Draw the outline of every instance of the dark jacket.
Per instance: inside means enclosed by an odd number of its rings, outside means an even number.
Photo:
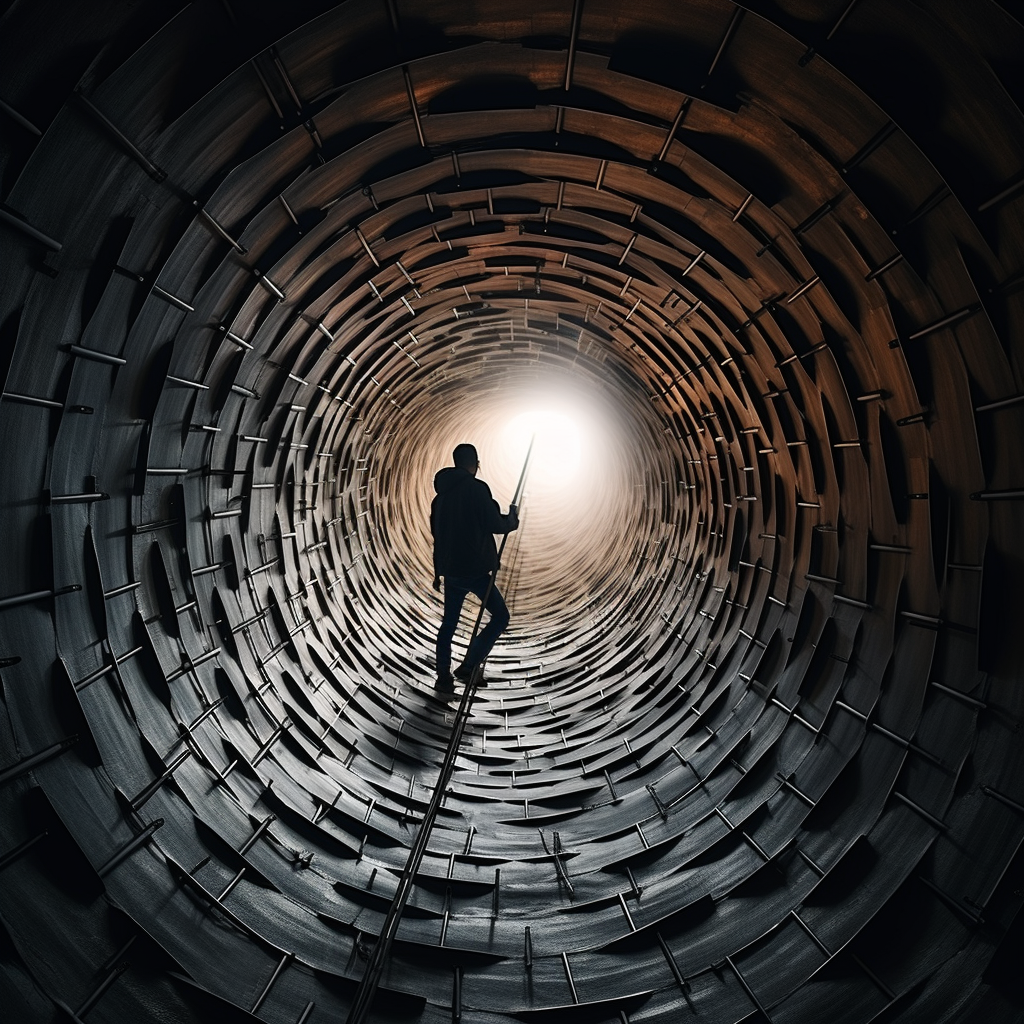
[[[432,502],[430,518],[431,532],[434,539],[434,571],[436,576],[478,577],[497,568],[498,564],[494,534],[505,534],[518,528],[518,519],[512,515],[502,515],[497,502],[493,500],[488,485],[461,467],[447,467],[436,474],[434,480],[436,495]]]

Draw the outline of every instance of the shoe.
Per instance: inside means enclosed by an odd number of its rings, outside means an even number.
[[[434,686],[435,690],[447,694],[451,694],[455,692],[454,682],[451,674],[440,676],[436,679]]]
[[[462,664],[454,671],[454,677],[458,680],[469,683],[477,666],[469,666]],[[486,682],[481,672],[476,684],[478,688],[487,686]]]

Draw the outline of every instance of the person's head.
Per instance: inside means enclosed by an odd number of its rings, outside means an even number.
[[[455,466],[466,470],[475,476],[479,466],[479,460],[477,450],[472,444],[464,443],[457,445],[453,452],[453,461]]]

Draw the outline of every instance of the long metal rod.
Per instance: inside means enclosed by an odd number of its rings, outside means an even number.
[[[484,610],[493,588],[497,572],[500,567],[502,558],[509,534],[502,535],[502,540],[497,553],[498,567],[489,574],[489,581],[476,618],[469,642],[470,647],[475,639],[481,623]],[[532,435],[524,461],[523,467],[514,494],[511,505],[518,506],[524,485],[536,435]],[[467,684],[467,691],[475,690],[483,670],[482,662],[475,667],[471,678]]]
[[[478,665],[464,691],[435,787],[379,935],[371,953],[347,1018],[347,1024],[365,1024],[380,981],[383,975],[404,909],[412,890],[413,882],[421,864],[434,823],[452,775],[456,758],[468,719],[473,696],[482,670]],[[518,504],[525,481],[534,441],[532,437],[512,503]],[[473,631],[471,643],[479,627],[484,607],[492,589],[497,568],[490,575],[488,586]],[[498,553],[498,567],[509,534],[504,534]]]

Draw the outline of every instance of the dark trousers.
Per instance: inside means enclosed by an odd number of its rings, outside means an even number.
[[[471,592],[483,601],[491,577],[486,574],[475,578],[448,576],[444,577],[444,611],[436,642],[436,668],[438,677],[445,677],[451,673],[451,646],[466,596]],[[490,619],[471,644],[464,661],[465,665],[471,669],[487,657],[497,639],[509,624],[509,613],[501,594],[496,587],[492,587],[485,606]]]

